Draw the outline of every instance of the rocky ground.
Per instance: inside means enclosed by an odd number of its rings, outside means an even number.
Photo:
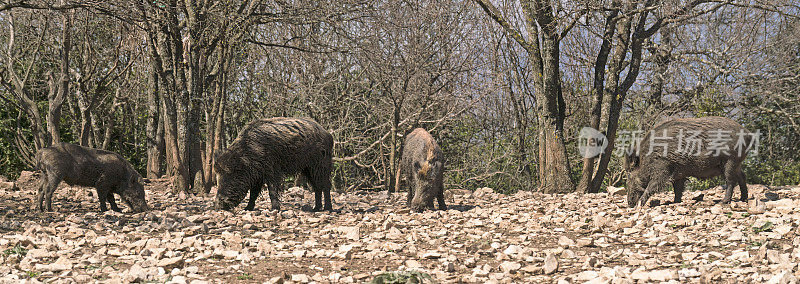
[[[404,195],[381,192],[334,193],[336,213],[308,213],[314,195],[296,187],[283,193],[283,212],[271,212],[266,194],[259,201],[257,211],[232,213],[210,210],[212,197],[172,195],[161,182],[147,184],[148,203],[154,210],[140,214],[100,213],[93,189],[62,186],[54,198],[54,213],[39,213],[31,210],[35,182],[20,181],[17,188],[0,189],[0,282],[134,282],[207,283],[250,282],[287,283],[368,282],[385,272],[421,271],[441,283],[564,283],[719,282],[742,283],[750,282],[795,283],[800,259],[800,241],[798,237],[800,188],[751,185],[751,202],[736,202],[730,206],[716,205],[724,192],[719,188],[687,193],[683,203],[658,205],[638,212],[627,208],[623,194],[547,195],[523,191],[505,196],[485,187],[474,191],[450,190],[447,197],[451,210],[411,214],[404,206]],[[655,195],[654,200],[672,200],[671,192]]]

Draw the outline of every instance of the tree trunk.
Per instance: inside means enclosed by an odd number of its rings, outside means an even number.
[[[175,108],[175,104],[168,98],[162,98],[165,114],[164,119],[166,148],[170,163],[171,171],[173,178],[173,191],[184,191],[188,190],[188,172],[182,161],[180,149],[178,145],[178,126],[176,122],[177,116],[177,112]]]
[[[165,112],[164,119],[166,148],[168,156],[169,167],[173,176],[173,192],[183,191],[187,193],[190,189],[191,182],[187,164],[189,162],[187,150],[191,148],[187,143],[186,134],[188,117],[189,93],[186,89],[186,80],[184,70],[183,51],[180,36],[180,26],[177,14],[178,1],[170,0],[167,6],[164,25],[150,25],[150,39],[153,49],[152,53],[155,60],[155,65],[158,71],[162,89],[165,94],[162,98],[162,106]]]
[[[396,173],[398,167],[397,166],[398,162],[396,160],[398,148],[398,126],[399,128],[401,106],[395,103],[393,111],[393,118],[391,128],[391,148],[389,154],[390,158],[389,159],[389,170],[386,175],[386,185],[389,193],[393,193],[397,185],[395,179],[396,178],[392,178],[393,174]]]
[[[644,39],[648,37],[645,31],[645,27],[648,11],[645,11],[639,14],[635,27],[631,30],[632,21],[629,18],[617,24],[624,29],[619,32],[621,45],[615,51],[611,62],[616,66],[621,66],[613,70],[614,72],[610,74],[613,80],[608,80],[614,83],[613,87],[609,87],[611,101],[606,132],[608,144],[600,159],[596,173],[591,185],[591,191],[598,192],[607,173],[609,163],[613,154],[616,133],[618,128],[618,123],[622,106],[629,90],[638,76],[641,64],[642,54],[642,47]],[[626,57],[626,50],[630,50],[630,57],[626,74],[624,80],[620,81],[623,63]],[[653,0],[648,0],[646,6],[652,5]]]
[[[147,96],[148,112],[148,116],[146,124],[147,146],[147,154],[148,158],[147,163],[147,178],[159,178],[163,173],[161,166],[164,158],[163,147],[163,138],[160,134],[162,128],[159,119],[160,114],[159,107],[160,104],[158,82],[158,73],[154,71],[151,74],[150,79],[151,89]]]
[[[164,120],[163,113],[159,107],[158,115],[160,116],[157,124],[156,137],[156,151],[158,154],[157,160],[158,170],[158,177],[162,177],[165,173],[166,157],[165,132],[164,124],[162,121]],[[155,100],[157,105],[161,106],[160,100]]]
[[[213,139],[207,142],[206,159],[204,171],[204,176],[203,193],[207,194],[211,192],[211,187],[216,183],[216,179],[214,173],[213,165],[216,159],[216,155],[222,148],[223,126],[224,102],[220,102],[217,111],[213,126],[210,131],[213,135]]]
[[[78,109],[78,114],[81,120],[79,127],[79,141],[80,145],[86,147],[95,148],[101,144],[96,142],[100,140],[94,136],[96,136],[96,125],[94,111],[98,102],[96,101],[100,94],[95,93],[90,101],[87,102],[86,98],[88,95],[85,90],[86,90],[83,81],[78,80],[78,85],[76,89],[76,93]]]
[[[103,141],[100,139],[102,138],[100,134],[102,131],[99,124],[98,123],[97,115],[93,112],[90,111],[86,113],[88,113],[91,127],[91,134],[89,135],[93,141],[93,142],[92,146],[98,148],[101,146]]]
[[[165,164],[166,166],[164,170],[166,175],[171,177],[176,175],[175,166],[174,168],[176,154],[175,147],[174,137],[169,129],[171,123],[174,119],[170,117],[166,105],[167,104],[166,100],[169,99],[163,96],[160,98],[161,110],[161,116],[160,127],[163,132],[164,142]]]
[[[599,131],[600,126],[603,102],[604,98],[605,72],[612,43],[615,29],[615,22],[618,11],[612,11],[606,18],[605,30],[602,41],[600,50],[595,61],[593,86],[591,92],[593,96],[593,106],[592,106],[590,127]],[[596,157],[584,158],[581,178],[578,187],[578,192],[589,193],[593,193],[592,181],[594,177],[594,172],[596,164]]]
[[[222,46],[220,56],[224,56],[220,63],[220,68],[218,75],[217,83],[220,87],[220,91],[217,95],[218,101],[217,116],[214,127],[214,136],[213,151],[214,155],[211,160],[212,163],[216,161],[216,153],[217,153],[226,147],[225,142],[226,125],[224,117],[228,99],[227,95],[228,89],[228,73],[230,69],[231,63],[232,52],[230,44]],[[213,173],[213,167],[210,167],[209,176],[210,185],[205,185],[208,189],[206,193],[210,192],[211,184],[216,184],[216,177]]]
[[[120,90],[117,88],[113,101],[112,99],[111,107],[109,111],[108,116],[104,125],[103,139],[101,143],[98,144],[99,148],[104,150],[108,150],[110,146],[112,135],[115,123],[115,114],[119,97]]]
[[[671,42],[671,33],[670,28],[666,27],[660,30],[661,38],[660,42],[653,53],[655,60],[655,66],[651,94],[648,102],[651,108],[660,108],[662,101],[663,91],[666,80],[669,64],[671,60],[671,53],[672,49]]]
[[[200,109],[205,91],[204,76],[203,68],[206,58],[201,52],[205,50],[205,44],[201,39],[204,21],[202,13],[203,7],[195,1],[181,1],[185,17],[181,20],[187,28],[180,44],[176,41],[176,46],[182,53],[175,52],[176,58],[184,60],[179,73],[179,80],[183,85],[183,93],[178,102],[179,114],[178,123],[184,127],[180,131],[180,143],[183,148],[182,152],[185,156],[186,166],[191,179],[192,191],[198,193],[204,190],[204,174],[201,154],[202,146],[199,140],[200,132]]]
[[[61,109],[69,92],[69,83],[70,79],[69,70],[69,55],[71,47],[71,37],[70,33],[72,24],[69,10],[62,12],[63,20],[63,25],[61,33],[62,46],[60,52],[60,64],[57,87],[51,89],[50,95],[48,97],[49,104],[47,116],[47,126],[52,140],[51,143],[56,143],[61,141],[59,127],[61,116]],[[61,5],[65,4],[65,0],[61,0]],[[56,79],[51,77],[51,81]]]
[[[84,88],[78,86],[76,95],[78,103],[78,110],[81,121],[80,120],[79,135],[79,142],[81,146],[87,147],[94,148],[94,140],[92,136],[93,133],[92,128],[92,118],[89,104],[85,101],[83,91],[80,90]]]
[[[226,62],[220,62],[221,66],[220,74],[221,78],[219,78],[215,85],[215,95],[213,101],[212,109],[208,112],[207,125],[207,138],[205,156],[203,167],[203,174],[204,180],[202,189],[204,194],[210,193],[212,187],[215,183],[215,176],[213,173],[213,166],[218,152],[222,147],[224,111],[226,99],[225,70]],[[224,61],[228,59],[220,59]]]
[[[17,135],[14,140],[18,146],[17,148],[23,159],[28,162],[32,162],[32,156],[37,150],[48,146],[50,139],[47,131],[42,123],[42,115],[38,108],[37,104],[27,92],[27,80],[24,75],[17,74],[14,67],[15,63],[11,51],[11,47],[15,46],[16,30],[16,24],[13,13],[8,13],[9,26],[8,35],[8,44],[9,48],[8,53],[4,56],[0,56],[4,60],[5,68],[9,75],[9,82],[11,86],[10,92],[16,97],[19,102],[21,107],[30,123],[30,130],[33,137],[33,147],[23,147],[30,144],[23,138],[22,129],[19,123],[20,119],[18,119],[17,128]],[[45,31],[49,29],[47,22],[36,44],[37,52],[42,43]],[[32,66],[38,63],[35,56],[34,61],[29,63]],[[20,112],[20,118],[22,117]]]
[[[542,28],[541,53],[541,85],[536,88],[539,93],[540,110],[544,114],[542,118],[543,134],[539,143],[543,143],[545,149],[544,153],[545,161],[539,163],[545,168],[541,177],[543,193],[564,193],[574,191],[574,185],[571,179],[569,165],[566,155],[566,149],[564,135],[564,113],[565,109],[560,80],[559,53],[559,36],[549,3],[540,3],[541,7],[535,10],[539,13],[537,21]]]

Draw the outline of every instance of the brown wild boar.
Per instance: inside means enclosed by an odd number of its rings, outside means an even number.
[[[230,210],[236,207],[248,193],[250,197],[246,210],[254,210],[256,201],[265,183],[267,183],[272,210],[280,210],[279,194],[283,189],[284,176],[300,173],[310,183],[315,195],[314,211],[332,210],[330,193],[331,185],[330,176],[332,168],[332,157],[333,137],[321,126],[310,118],[291,118],[277,117],[275,118],[254,120],[245,127],[228,149],[218,156],[214,167],[217,174],[218,189],[215,204],[216,209]]]
[[[62,180],[70,185],[76,185],[96,188],[99,199],[101,211],[107,211],[106,202],[110,204],[112,210],[119,212],[121,211],[115,202],[114,193],[120,195],[122,201],[128,205],[134,213],[148,210],[141,175],[119,154],[104,150],[94,149],[66,143],[57,143],[49,147],[39,150],[35,157],[37,169],[43,172],[36,201],[36,208],[41,211],[52,211],[52,195]]]
[[[681,202],[686,179],[690,177],[705,179],[723,175],[727,183],[727,187],[722,203],[731,203],[733,187],[738,184],[741,194],[741,200],[746,201],[748,197],[747,187],[742,165],[754,136],[734,120],[722,117],[703,117],[701,118],[679,118],[668,120],[657,125],[642,138],[638,153],[634,151],[626,156],[625,165],[628,175],[628,187],[627,200],[630,207],[638,205],[645,206],[650,196],[664,189],[668,183],[672,183],[675,203]]]
[[[425,129],[417,128],[405,136],[404,147],[400,162],[396,176],[396,190],[400,189],[402,180],[405,180],[412,185],[408,192],[407,200],[409,208],[418,212],[434,208],[434,197],[438,202],[438,206],[440,210],[446,210],[446,205],[444,199],[443,177],[444,163],[442,152],[440,148],[432,136]]]

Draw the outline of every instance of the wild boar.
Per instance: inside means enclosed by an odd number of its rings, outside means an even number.
[[[35,156],[36,168],[43,172],[36,200],[36,208],[41,211],[52,211],[52,195],[62,180],[70,185],[76,185],[96,188],[99,199],[101,212],[107,210],[106,201],[110,204],[112,210],[121,212],[115,201],[113,193],[117,193],[133,212],[140,212],[148,210],[141,175],[134,169],[130,163],[117,153],[66,143],[57,143],[49,147],[39,150]]]
[[[218,189],[214,208],[228,210],[235,208],[244,198],[248,191],[250,198],[245,210],[254,210],[256,201],[265,183],[267,183],[272,210],[280,210],[280,193],[283,189],[284,176],[300,174],[310,183],[315,195],[314,211],[332,210],[330,193],[331,185],[332,155],[333,139],[330,133],[311,118],[293,118],[277,117],[273,118],[255,120],[246,125],[235,140],[226,151],[217,156],[214,168],[217,174]]]
[[[440,210],[446,210],[447,207],[444,200],[443,176],[444,166],[444,162],[442,152],[434,138],[424,129],[420,128],[416,128],[405,137],[403,152],[396,176],[396,190],[399,190],[402,181],[405,180],[413,185],[408,191],[407,201],[409,208],[418,212],[434,208],[433,200],[438,200],[438,206]]]
[[[645,206],[650,196],[664,189],[671,182],[674,190],[674,203],[680,203],[685,187],[685,182],[688,177],[704,179],[724,175],[727,185],[722,203],[730,203],[734,186],[738,184],[741,194],[741,201],[749,199],[746,182],[742,166],[754,136],[738,123],[730,119],[722,117],[704,117],[700,118],[677,118],[660,123],[644,136],[640,143],[639,150],[626,155],[625,166],[628,173],[628,188],[627,199],[629,207]]]

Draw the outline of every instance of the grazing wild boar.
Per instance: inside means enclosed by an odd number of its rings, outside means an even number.
[[[300,173],[310,183],[315,195],[314,211],[332,210],[330,193],[331,185],[330,176],[332,168],[332,157],[333,137],[321,126],[310,118],[291,118],[277,117],[275,118],[254,120],[245,127],[227,150],[217,156],[215,168],[217,175],[218,189],[215,204],[216,209],[231,210],[240,203],[248,192],[250,197],[246,210],[254,210],[256,200],[262,189],[263,185],[267,183],[272,210],[280,210],[279,194],[283,189],[284,176]],[[324,194],[324,208],[322,199]]]
[[[627,200],[630,207],[638,205],[645,206],[650,196],[664,189],[671,182],[674,190],[674,203],[680,203],[686,179],[690,177],[705,179],[723,175],[727,183],[727,187],[722,203],[731,203],[733,188],[738,183],[742,201],[746,201],[748,197],[745,175],[742,169],[742,163],[745,159],[753,137],[750,133],[738,123],[730,119],[722,117],[704,117],[700,118],[678,118],[669,120],[656,125],[652,131],[647,133],[641,141],[638,154],[634,151],[626,156],[625,165],[628,175],[628,187]]]
[[[443,175],[444,165],[442,151],[432,136],[425,129],[417,128],[405,136],[404,147],[400,162],[396,176],[396,190],[400,189],[402,180],[405,180],[412,185],[408,192],[408,206],[413,210],[420,212],[425,210],[434,208],[434,197],[438,202],[439,210],[446,210],[446,205],[444,201]]]
[[[107,211],[106,202],[110,204],[112,210],[120,212],[120,208],[116,204],[113,193],[120,195],[122,201],[129,206],[133,212],[140,212],[148,210],[141,175],[120,155],[113,152],[85,147],[66,143],[57,143],[49,147],[39,150],[35,157],[37,169],[43,172],[36,201],[36,208],[41,211],[52,211],[52,195],[62,180],[70,185],[76,185],[96,188],[100,203],[100,211]]]

